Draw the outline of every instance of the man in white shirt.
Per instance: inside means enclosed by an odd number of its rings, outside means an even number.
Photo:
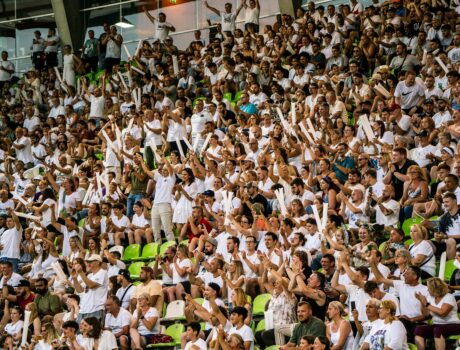
[[[447,122],[451,121],[452,120],[452,116],[448,109],[447,108],[448,105],[450,105],[450,101],[446,98],[440,98],[437,103],[438,111],[432,118],[435,123],[435,128],[439,128],[442,126],[447,126]]]
[[[419,146],[411,150],[411,159],[415,161],[422,168],[426,167],[431,164],[431,160],[427,156],[427,155],[436,153],[437,149],[434,145],[430,144],[428,131],[423,130],[418,134],[419,138]]]
[[[3,276],[0,280],[0,289],[4,289],[2,288],[7,285],[13,287],[17,287],[20,281],[24,280],[23,276],[15,272],[13,272],[13,266],[11,262],[5,259],[2,259],[1,263],[0,261],[1,272]]]
[[[76,292],[81,294],[80,311],[77,320],[77,323],[88,317],[95,317],[101,321],[104,313],[105,303],[107,299],[108,285],[108,278],[107,271],[102,268],[102,259],[100,255],[95,254],[91,254],[86,260],[88,268],[88,274],[85,273],[79,264],[75,266],[75,271],[73,281]],[[80,279],[76,276],[80,277],[85,287],[80,284]]]
[[[213,12],[217,15],[221,17],[221,32],[234,32],[236,28],[236,24],[235,22],[240,12],[243,7],[244,1],[236,12],[232,12],[232,3],[225,3],[224,7],[226,11],[221,11],[209,5],[207,0],[205,1],[205,5],[209,10]]]
[[[15,68],[12,62],[8,61],[8,55],[7,51],[2,51],[1,55],[0,68],[0,87],[3,87],[3,83],[11,81],[12,74],[14,73],[15,69]]]
[[[394,195],[394,188],[390,183],[384,186],[381,197],[372,191],[368,191],[367,201],[366,206],[366,211],[370,216],[369,210],[375,211],[376,219],[376,223],[380,225],[390,226],[397,227],[399,220],[399,216],[400,206],[398,202],[393,199]]]
[[[201,325],[197,322],[191,322],[191,323],[187,325],[186,336],[189,340],[186,345],[184,349],[185,350],[193,350],[191,349],[198,350],[207,350],[207,343],[199,336],[201,329]]]
[[[416,73],[413,71],[407,71],[404,80],[398,83],[394,95],[396,98],[395,102],[407,113],[417,106],[422,104],[425,98],[425,92],[422,86],[415,81]]]
[[[145,13],[151,22],[154,24],[155,28],[155,32],[154,41],[159,40],[162,42],[164,42],[166,38],[169,34],[169,32],[175,32],[176,30],[174,26],[170,23],[166,21],[166,15],[162,12],[161,11],[158,15],[158,19],[157,19],[150,14],[145,6],[143,6],[143,9]]]
[[[52,118],[56,119],[59,115],[65,115],[65,108],[60,103],[59,97],[53,97],[51,100],[52,105],[50,111],[48,115],[48,118]]]
[[[48,35],[44,43],[45,49],[44,51],[46,55],[46,67],[49,68],[57,67],[58,65],[57,53],[58,49],[58,45],[60,40],[59,36],[56,35],[56,31],[53,27],[48,30]]]
[[[30,138],[26,137],[24,131],[20,126],[16,130],[16,140],[12,143],[12,147],[16,150],[16,158],[24,163],[25,168],[27,169],[33,166],[34,159],[31,150],[31,143]]]
[[[8,208],[8,216],[6,220],[6,224],[7,230],[4,231],[0,238],[0,250],[1,248],[0,259],[2,261],[6,261],[11,263],[14,272],[18,272],[18,265],[20,257],[20,243],[22,239],[22,228],[20,224],[19,219],[16,215],[11,208]]]
[[[131,283],[130,272],[125,269],[120,269],[118,273],[117,282],[122,286],[117,290],[116,295],[120,302],[122,307],[129,310],[130,302],[135,290],[135,286]]]
[[[244,346],[245,350],[254,350],[254,336],[251,328],[243,323],[246,318],[249,311],[244,307],[234,307],[231,312],[230,316],[230,320],[233,326],[229,331],[227,335],[236,334],[241,336],[244,342]]]
[[[132,316],[130,312],[124,308],[121,307],[121,301],[115,296],[109,296],[105,304],[106,309],[105,324],[104,322],[105,328],[109,329],[117,339],[117,343],[120,347],[121,350],[128,350],[130,345],[129,338],[129,329]]]

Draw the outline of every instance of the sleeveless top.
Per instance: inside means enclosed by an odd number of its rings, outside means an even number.
[[[107,43],[106,56],[106,58],[121,58],[121,46],[117,45],[117,44],[114,40],[110,39],[109,40]]]

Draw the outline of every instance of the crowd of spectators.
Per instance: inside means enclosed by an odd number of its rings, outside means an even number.
[[[316,6],[312,1],[292,15],[282,13],[273,25],[259,25],[261,0],[243,0],[235,10],[232,4],[211,0],[201,4],[222,19],[210,25],[208,38],[198,30],[187,48],[174,45],[175,19],[143,9],[152,25],[153,40],[142,40],[125,63],[121,61],[123,37],[114,25],[105,24],[99,38],[90,30],[81,50],[63,44],[53,28],[44,39],[36,30],[31,47],[33,67],[21,78],[3,50],[0,65],[0,349],[137,350],[170,341],[179,348],[189,350],[315,349],[397,350],[454,349],[460,334],[460,247],[460,154],[460,20],[459,0],[374,0],[369,7],[356,0],[340,6]],[[57,66],[61,47],[63,67]],[[175,309],[175,318],[164,318]]]

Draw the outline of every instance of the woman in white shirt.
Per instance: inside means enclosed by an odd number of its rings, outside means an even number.
[[[6,298],[5,302],[5,306],[4,311],[5,315],[5,319],[10,319],[10,322],[4,327],[3,331],[13,337],[13,341],[16,345],[19,342],[22,336],[22,332],[24,323],[21,319],[23,313],[20,307],[16,306],[11,308],[10,309],[8,300]]]
[[[446,348],[445,339],[452,335],[456,335],[460,334],[460,321],[457,313],[458,309],[455,297],[449,293],[449,287],[444,281],[438,278],[430,278],[427,282],[428,291],[430,295],[427,299],[422,293],[416,293],[416,298],[420,301],[422,313],[426,316],[432,316],[432,325],[423,325],[415,327],[415,343],[419,349],[425,349],[425,339],[430,339],[434,338],[435,350],[442,350]]]
[[[191,271],[192,264],[188,254],[189,254],[188,247],[184,245],[179,245],[172,263],[170,265],[164,264],[164,271],[170,276],[172,276],[173,282],[173,286],[166,288],[166,294],[169,298],[169,302],[176,300],[182,300],[182,291],[185,291],[185,293],[190,294],[191,290],[191,285],[189,279],[189,275]],[[177,288],[177,286],[180,282],[183,288]]]
[[[372,329],[368,338],[360,349],[389,349],[408,350],[406,330],[404,326],[395,316],[396,310],[396,306],[394,302],[390,300],[384,300],[381,304],[379,315],[382,321],[381,325]]]
[[[56,228],[51,225],[51,211],[52,213],[51,206],[56,205],[56,201],[54,193],[52,189],[48,187],[43,191],[41,195],[42,199],[42,204],[39,206],[31,206],[31,208],[34,212],[42,217],[41,222],[42,227],[45,227],[50,233],[53,232],[53,233],[57,232]]]
[[[131,346],[132,349],[140,349],[150,343],[150,339],[153,334],[159,334],[159,314],[157,310],[149,305],[150,295],[147,293],[142,293],[138,299],[138,308],[134,311],[130,326]]]
[[[427,240],[428,236],[427,230],[424,226],[417,224],[411,226],[410,235],[414,242],[409,246],[409,251],[411,255],[412,259],[411,264],[419,267],[422,271],[422,277],[423,279],[431,277],[435,275],[436,268],[435,263],[436,259],[434,254],[435,254],[432,243]]]
[[[337,301],[332,301],[328,307],[327,313],[330,320],[332,320],[328,324],[326,330],[326,336],[330,341],[334,348],[345,350],[351,350],[353,347],[354,338],[350,323],[350,322],[343,318],[344,310],[343,304]]]
[[[144,237],[148,244],[153,241],[153,232],[150,226],[150,222],[149,218],[148,209],[139,201],[134,204],[133,208],[134,214],[132,218],[131,223],[128,227],[129,227],[128,234],[129,244],[141,244]]]

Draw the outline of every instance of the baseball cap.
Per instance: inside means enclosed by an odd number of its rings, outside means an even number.
[[[427,131],[426,130],[422,130],[418,135],[420,137],[428,137],[429,135]]]
[[[424,104],[434,104],[433,100],[431,99],[426,99],[424,102]]]
[[[102,259],[100,255],[96,254],[92,254],[85,260],[88,261],[97,261],[102,262]]]
[[[30,287],[31,285],[29,281],[24,279],[20,280],[17,284],[16,287]]]
[[[209,237],[206,241],[211,244],[217,247],[218,243],[216,239],[212,237]]]
[[[124,269],[120,269],[118,273],[118,275],[122,276],[129,281],[131,279],[130,272],[128,270]]]
[[[207,190],[203,192],[203,195],[209,197],[214,197],[215,195],[214,191],[210,190]]]

